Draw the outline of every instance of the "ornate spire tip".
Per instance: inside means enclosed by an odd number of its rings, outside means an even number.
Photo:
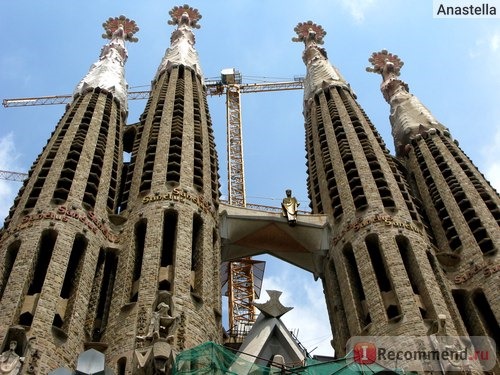
[[[292,37],[292,41],[297,42],[301,42],[314,41],[320,45],[324,43],[323,39],[326,34],[322,26],[316,24],[311,21],[308,21],[303,23],[299,23],[294,29],[294,30],[298,36],[293,38]]]
[[[180,25],[185,24],[193,28],[199,29],[200,27],[197,22],[202,18],[201,14],[199,13],[198,9],[193,8],[186,4],[182,6],[175,6],[169,13],[172,19],[168,21],[168,25]]]
[[[370,56],[369,61],[372,65],[372,67],[368,67],[365,69],[369,72],[377,73],[382,75],[387,67],[390,66],[390,71],[399,77],[401,67],[405,64],[398,56],[388,52],[388,51],[384,49],[380,51],[372,53],[371,58]]]
[[[114,34],[120,29],[120,25],[123,30],[123,39],[130,42],[137,42],[138,38],[134,37],[134,34],[139,31],[139,27],[137,26],[135,21],[129,19],[122,15],[114,18],[110,18],[102,24],[106,32],[101,36],[105,39],[112,39]]]

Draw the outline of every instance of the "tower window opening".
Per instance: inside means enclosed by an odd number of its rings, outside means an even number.
[[[172,286],[171,284],[173,279],[172,275],[175,256],[175,252],[178,220],[178,213],[173,210],[166,210],[164,214],[163,225],[161,258],[160,263],[159,290],[171,290]]]
[[[388,297],[385,306],[387,317],[389,319],[395,318],[401,314],[397,297],[393,290],[391,281],[389,278],[386,265],[382,253],[377,235],[374,234],[366,236],[365,242],[371,261],[373,270],[376,276],[377,282],[380,292],[384,294]]]
[[[46,276],[56,241],[57,237],[57,232],[53,230],[45,230],[42,234],[39,244],[36,258],[36,262],[35,269],[32,280],[30,286],[28,290],[28,295],[33,295],[41,292]]]
[[[364,291],[356,260],[354,254],[352,245],[349,243],[344,246],[343,250],[343,254],[349,282],[351,285],[351,289],[358,318],[364,327],[370,323],[371,323],[371,319],[366,303],[366,299]]]
[[[65,311],[63,316],[57,314],[53,321],[56,322],[56,317],[58,317],[58,322],[52,324],[59,328],[63,328],[63,324],[68,321],[71,316],[73,308],[76,289],[77,289],[81,274],[82,262],[88,242],[84,236],[78,233],[75,237],[69,259],[63,283],[61,289],[59,303],[66,304],[65,308],[60,310]]]
[[[429,305],[427,295],[423,295],[420,285],[425,285],[424,280],[421,274],[417,269],[417,260],[407,237],[401,236],[396,236],[396,242],[409,280],[413,291],[417,298],[415,299],[422,304],[418,306],[422,319],[426,319],[429,318]]]
[[[4,266],[0,288],[0,300],[1,300],[7,284],[15,262],[21,243],[19,239],[8,246],[5,256],[4,261]]]
[[[494,312],[492,311],[491,306],[482,289],[478,289],[472,293],[472,299],[475,309],[478,313],[485,328],[487,335],[491,337],[496,343],[500,342],[500,329],[498,321],[495,316]]]
[[[106,249],[104,252],[105,256],[104,261],[104,267],[102,277],[102,281],[99,293],[99,297],[97,305],[94,323],[94,328],[92,333],[93,337],[93,341],[99,341],[106,329],[113,288],[115,280],[117,267],[117,257],[115,249]]]
[[[326,302],[332,305],[334,313],[333,321],[335,325],[333,328],[333,340],[341,342],[343,337],[349,337],[349,331],[346,313],[343,305],[343,301],[339,278],[335,264],[336,264],[332,258],[328,263],[328,274],[326,274],[323,283],[323,287],[325,291]],[[365,318],[363,322],[365,325],[369,323],[369,314],[367,319]],[[356,313],[358,313],[358,308],[360,313],[362,313],[362,309],[361,306],[356,308]],[[356,304],[360,305],[360,301],[356,301]],[[326,287],[328,283],[330,287]],[[346,251],[350,251],[347,248]]]
[[[167,210],[164,215],[163,239],[162,248],[161,266],[165,267],[173,264],[174,254],[175,249],[178,215],[176,211],[171,210]]]
[[[481,332],[478,328],[478,326],[474,324],[473,314],[471,310],[472,306],[470,305],[468,296],[465,290],[456,289],[452,290],[452,294],[454,301],[467,332],[471,336],[480,336]]]
[[[201,279],[201,274],[203,266],[202,258],[203,254],[203,220],[196,212],[193,216],[192,239],[191,262],[191,292],[199,292]]]
[[[136,302],[138,298],[139,283],[140,281],[145,243],[147,227],[147,220],[143,219],[138,222],[135,226],[134,233],[135,240],[134,247],[135,245],[132,281],[131,289],[130,294],[130,302]]]
[[[127,361],[126,357],[122,357],[118,360],[117,365],[117,375],[125,375],[126,373],[126,365]]]
[[[44,284],[47,273],[57,238],[57,232],[54,230],[46,230],[42,232],[39,242],[35,260],[34,270],[28,291],[27,296],[33,296],[36,294],[40,293]],[[34,302],[29,311],[23,311],[19,318],[19,324],[21,325],[30,326],[33,318],[36,307],[36,302]]]

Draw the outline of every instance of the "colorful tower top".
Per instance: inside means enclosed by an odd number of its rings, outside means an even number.
[[[395,145],[397,155],[403,155],[405,147],[415,135],[425,132],[432,128],[436,128],[447,132],[446,128],[438,122],[428,109],[422,104],[418,98],[409,93],[408,85],[403,81],[399,79],[400,71],[404,63],[397,55],[394,55],[385,50],[373,53],[369,60],[372,66],[366,68],[366,71],[381,74],[383,80],[381,86],[381,90],[385,99],[391,105],[391,113],[390,118]]]
[[[202,17],[198,10],[186,5],[181,6],[175,6],[169,13],[172,19],[168,21],[168,25],[177,25],[177,29],[171,34],[171,45],[167,50],[157,72],[156,79],[165,70],[173,66],[182,65],[192,68],[198,74],[202,77],[202,73],[198,55],[194,47],[195,41],[195,37],[192,28],[200,29],[198,22]]]
[[[110,39],[109,43],[102,47],[99,61],[93,64],[87,74],[77,86],[74,92],[74,96],[82,94],[90,89],[98,87],[113,93],[116,99],[121,103],[123,111],[127,112],[127,84],[125,78],[124,66],[128,56],[124,41],[135,42],[139,41],[134,35],[139,29],[134,21],[127,18],[123,15],[114,18],[110,18],[102,24],[106,32],[101,36],[106,39]]]
[[[369,60],[373,67],[368,67],[365,69],[369,72],[377,73],[383,76],[383,81],[380,87],[386,101],[390,102],[391,97],[399,90],[403,90],[408,91],[408,85],[397,78],[400,74],[400,71],[404,63],[397,55],[394,55],[386,50],[381,50],[383,51],[373,53]]]
[[[319,47],[324,43],[323,38],[326,34],[322,27],[310,21],[307,22],[298,24],[294,29],[298,36],[291,39],[295,42],[304,42],[305,48],[303,55],[303,60],[307,68],[307,76],[304,85],[304,97],[308,97],[317,90],[322,88],[326,85],[333,85],[349,87],[347,83],[336,68],[328,61],[325,48]]]

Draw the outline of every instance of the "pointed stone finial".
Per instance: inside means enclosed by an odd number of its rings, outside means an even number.
[[[289,311],[293,309],[293,307],[287,307],[283,306],[279,299],[279,298],[282,293],[281,291],[273,290],[266,290],[270,298],[271,299],[264,303],[253,303],[265,316],[270,317],[279,318],[283,315]]]
[[[199,29],[200,27],[197,22],[202,18],[198,10],[186,5],[181,6],[175,6],[169,13],[172,19],[168,21],[168,25],[177,25],[177,29],[172,32],[170,40],[170,46],[167,50],[165,55],[158,69],[155,79],[164,71],[170,69],[175,66],[182,65],[189,67],[194,70],[202,77],[202,73],[197,52],[194,47],[195,43],[195,36],[192,29]]]
[[[175,6],[169,13],[172,18],[173,19],[168,21],[168,25],[179,25],[186,24],[193,28],[199,29],[200,27],[197,22],[202,18],[201,14],[199,13],[198,9],[193,8],[186,4],[182,6]]]
[[[376,73],[381,75],[383,79],[382,78],[381,90],[386,101],[390,102],[391,98],[397,93],[402,91],[409,92],[409,89],[407,84],[398,78],[401,69],[404,63],[398,56],[388,52],[388,51],[384,49],[380,51],[372,53],[372,54],[368,61],[373,65],[371,67],[367,67],[365,71]]]
[[[74,92],[75,97],[98,87],[114,94],[116,100],[120,102],[122,106],[122,112],[125,116],[127,112],[127,84],[125,78],[124,66],[128,56],[127,50],[125,46],[125,41],[136,42],[139,40],[133,35],[140,30],[134,21],[127,18],[122,15],[118,17],[110,18],[102,24],[106,32],[101,36],[105,39],[111,39],[108,43],[102,47],[98,61],[92,65],[88,73],[80,82],[77,86]]]
[[[395,77],[400,75],[400,70],[404,63],[398,56],[388,52],[388,51],[384,49],[380,51],[372,53],[371,58],[370,56],[369,61],[372,65],[372,67],[367,67],[365,71],[381,74],[385,81],[388,77],[387,76],[392,73]]]
[[[122,36],[124,40],[131,42],[137,42],[138,38],[134,37],[134,34],[139,31],[139,27],[137,25],[135,21],[129,19],[122,15],[118,16],[120,17],[110,18],[102,24],[106,32],[101,36],[105,39],[113,39],[117,32],[121,32],[124,34]]]
[[[297,42],[303,42],[307,44],[309,41],[313,41],[317,44],[321,45],[324,43],[323,39],[326,34],[322,26],[316,24],[311,21],[308,21],[303,23],[299,23],[294,29],[297,35],[297,37],[292,38],[292,41]]]

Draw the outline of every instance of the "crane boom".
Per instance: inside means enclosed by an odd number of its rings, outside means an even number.
[[[27,173],[17,172],[12,171],[0,170],[0,179],[12,181],[18,181],[22,182],[23,181],[27,178],[28,174]]]
[[[70,103],[72,96],[68,94],[66,95],[61,95],[34,97],[17,98],[3,99],[2,103],[5,108],[45,105],[57,105]],[[298,79],[293,81],[275,82],[252,83],[238,84],[241,93],[250,93],[276,91],[303,89],[303,79]],[[224,86],[219,82],[211,82],[206,84],[206,93],[211,96],[216,95],[221,95],[224,91]],[[140,91],[128,91],[128,100],[138,100],[147,99],[150,94],[150,90],[144,90]]]

